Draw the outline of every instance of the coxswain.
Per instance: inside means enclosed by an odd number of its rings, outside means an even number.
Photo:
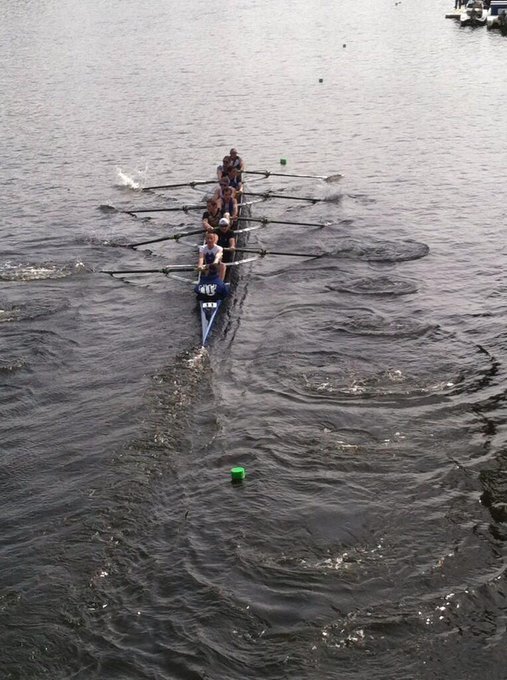
[[[202,223],[204,231],[211,231],[217,227],[222,215],[219,203],[213,198],[207,200],[207,208],[202,217]]]
[[[223,248],[217,245],[218,237],[216,233],[212,232],[207,232],[205,238],[205,244],[199,248],[198,270],[203,272],[210,264],[217,265],[221,262],[223,252]]]
[[[239,156],[237,150],[234,148],[232,148],[229,153],[229,154],[231,161],[232,166],[236,168],[241,172],[245,171],[244,170],[244,165],[243,161]]]
[[[222,163],[218,166],[217,167],[217,177],[219,181],[223,176],[227,176],[228,172],[232,166],[232,162],[230,156],[229,157],[228,155],[223,158]]]
[[[194,290],[199,301],[208,302],[215,302],[224,299],[228,294],[228,285],[223,282],[219,275],[217,265],[209,265],[206,272],[201,275],[199,281],[195,287]]]
[[[235,233],[231,228],[231,224],[229,216],[225,216],[219,221],[218,232],[217,230],[218,239],[217,244],[224,249],[220,266],[220,276],[222,280],[225,280],[226,272],[227,268],[225,263],[232,262],[236,245],[236,240]]]
[[[223,198],[220,205],[221,213],[224,217],[227,212],[230,217],[231,223],[233,227],[236,225],[238,216],[238,203],[234,195],[232,187],[227,187],[224,191]]]

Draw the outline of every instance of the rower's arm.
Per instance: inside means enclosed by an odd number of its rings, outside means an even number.
[[[213,264],[217,265],[218,264],[221,262],[223,254],[223,248],[219,246],[219,249],[216,254]]]

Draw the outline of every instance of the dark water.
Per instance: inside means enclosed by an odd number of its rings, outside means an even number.
[[[0,304],[1,455],[0,460],[0,677],[11,680],[54,679],[442,679],[507,679],[506,541],[507,537],[506,374],[505,176],[507,139],[506,39],[494,31],[463,29],[444,19],[447,3],[368,2],[358,5],[322,0],[163,3],[36,1],[5,3],[0,12],[2,118]],[[345,173],[339,184],[271,178],[250,187],[328,199],[314,205],[279,199],[252,206],[255,217],[331,224],[323,228],[270,225],[252,233],[250,243],[269,249],[326,253],[317,260],[269,257],[246,266],[208,354],[198,353],[199,320],[186,283],[156,275],[115,279],[99,273],[102,268],[156,268],[195,257],[191,248],[169,242],[136,252],[119,246],[198,224],[198,213],[159,213],[146,220],[99,208],[193,204],[202,193],[185,189],[148,196],[126,186],[126,177],[147,184],[207,178],[230,145],[236,145],[251,169],[266,169],[304,174]],[[228,470],[239,463],[248,469],[245,484],[231,487]]]

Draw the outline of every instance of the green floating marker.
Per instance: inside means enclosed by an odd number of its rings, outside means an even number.
[[[323,83],[323,78],[319,78],[319,83]]]
[[[231,470],[231,480],[234,481],[241,481],[245,479],[246,473],[244,468],[242,467],[233,467]]]
[[[281,158],[280,160],[280,164],[284,166],[287,164],[287,160],[285,158]]]

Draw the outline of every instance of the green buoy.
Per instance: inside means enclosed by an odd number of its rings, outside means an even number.
[[[287,164],[287,160],[285,158],[281,158],[280,160],[280,164],[284,166]]]
[[[234,482],[241,481],[245,479],[246,473],[244,468],[239,466],[237,467],[233,467],[231,470],[231,480]]]

